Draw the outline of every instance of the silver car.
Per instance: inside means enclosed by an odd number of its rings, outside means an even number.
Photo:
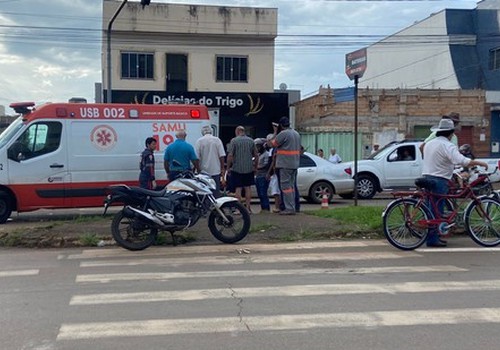
[[[352,177],[352,170],[350,166],[342,163],[334,164],[311,153],[306,152],[301,155],[297,179],[297,185],[301,196],[311,203],[320,203],[324,192],[327,194],[330,202],[334,194],[348,196],[354,192],[354,181]]]

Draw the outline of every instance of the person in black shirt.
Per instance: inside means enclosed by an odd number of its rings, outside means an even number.
[[[145,142],[146,149],[141,153],[140,170],[139,183],[141,188],[149,189],[151,190],[156,188],[155,173],[155,164],[154,151],[156,148],[157,142],[153,137],[148,137]]]

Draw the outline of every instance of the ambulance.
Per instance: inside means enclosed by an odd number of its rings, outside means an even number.
[[[193,145],[201,135],[201,128],[206,125],[217,128],[211,123],[208,108],[203,105],[184,105],[180,104],[164,105],[61,103],[51,103],[38,106],[31,102],[22,102],[9,105],[20,115],[0,136],[0,223],[6,222],[12,211],[23,212],[46,208],[94,207],[102,205],[106,187],[112,184],[121,183],[138,186],[140,155],[145,147],[145,138],[154,137],[157,141],[155,170],[158,184],[163,184],[167,182],[163,162],[163,153],[167,146],[174,141],[176,132],[184,129],[188,135],[186,141]]]

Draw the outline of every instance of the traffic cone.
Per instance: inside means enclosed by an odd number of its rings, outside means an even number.
[[[321,209],[329,209],[329,201],[328,196],[326,192],[323,192],[321,203]]]

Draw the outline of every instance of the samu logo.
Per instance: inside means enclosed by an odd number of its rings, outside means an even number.
[[[118,140],[116,131],[111,127],[107,125],[98,125],[91,131],[90,138],[92,144],[98,149],[103,151],[107,151],[113,148],[116,144]]]

